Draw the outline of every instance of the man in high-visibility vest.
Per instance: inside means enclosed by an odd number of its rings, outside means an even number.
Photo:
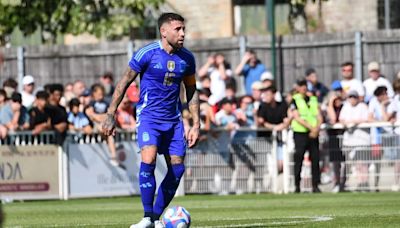
[[[297,92],[293,97],[293,101],[290,107],[290,113],[292,117],[291,127],[294,133],[295,150],[294,157],[295,166],[294,164],[295,184],[295,192],[300,193],[301,170],[305,152],[308,151],[311,162],[312,170],[312,192],[320,192],[318,185],[320,181],[319,156],[319,140],[318,142],[319,129],[322,122],[322,117],[320,113],[317,97],[307,91],[307,81],[305,80],[298,80],[296,88]]]

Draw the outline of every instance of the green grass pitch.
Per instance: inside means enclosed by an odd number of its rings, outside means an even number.
[[[230,196],[194,195],[175,198],[171,205],[180,205],[188,209],[192,218],[192,227],[335,227],[400,227],[400,193],[382,192],[380,193],[305,194],[274,195],[270,194]],[[127,227],[141,218],[142,212],[140,198],[136,196],[132,197],[94,199],[81,199],[65,201],[44,201],[16,202],[4,205],[6,221],[3,227]]]

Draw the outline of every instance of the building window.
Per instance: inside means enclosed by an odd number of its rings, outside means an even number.
[[[400,1],[396,0],[389,0],[390,2],[390,14],[389,12],[390,18],[390,28],[393,29],[400,28],[400,13],[399,15],[400,9]],[[385,29],[385,0],[378,0],[378,28],[381,29]]]
[[[234,17],[235,35],[257,35],[268,34],[267,23],[267,10],[265,4],[265,0],[233,0],[234,10]],[[277,34],[286,34],[290,32],[288,21],[289,9],[290,9],[289,4],[284,1],[279,0],[275,2],[275,20],[276,30]]]

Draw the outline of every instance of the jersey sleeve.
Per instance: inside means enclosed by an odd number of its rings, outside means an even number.
[[[188,65],[186,71],[185,76],[190,76],[195,74],[196,70],[196,66],[194,56],[191,54],[189,54],[187,58],[187,63]]]
[[[149,52],[152,52],[148,50],[144,50],[144,48],[142,48],[133,54],[133,55],[129,63],[129,67],[136,72],[139,73],[143,72],[148,64],[149,58]]]

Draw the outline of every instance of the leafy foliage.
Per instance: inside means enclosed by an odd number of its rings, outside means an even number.
[[[54,42],[56,35],[70,33],[75,35],[85,33],[89,33],[99,37],[103,36],[111,39],[129,34],[132,28],[138,27],[142,25],[145,19],[145,13],[147,8],[157,9],[165,0],[0,0],[0,43],[4,43],[6,36],[12,33],[15,27],[19,27],[24,35],[29,35],[40,29],[43,41],[47,41]]]

